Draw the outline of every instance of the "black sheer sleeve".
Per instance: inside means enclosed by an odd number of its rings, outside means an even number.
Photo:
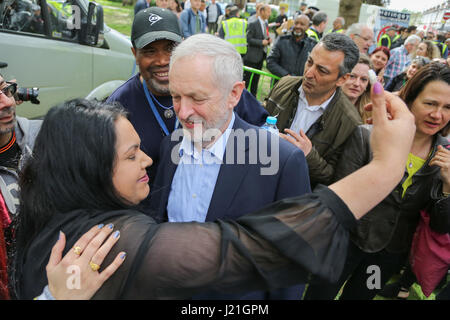
[[[207,289],[224,292],[236,292],[278,288],[294,284],[307,282],[311,274],[332,281],[337,280],[342,270],[346,255],[348,240],[347,229],[353,226],[356,220],[345,204],[330,189],[321,186],[315,193],[280,201],[256,212],[242,217],[235,221],[219,221],[212,223],[165,223],[157,225],[148,217],[140,216],[122,224],[121,231],[121,238],[109,258],[111,260],[118,251],[125,250],[128,254],[127,260],[99,291],[94,298],[159,299],[169,299],[190,297]]]

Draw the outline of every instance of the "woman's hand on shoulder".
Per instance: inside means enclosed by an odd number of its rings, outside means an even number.
[[[101,225],[95,226],[81,237],[75,244],[73,248],[62,258],[62,254],[66,244],[65,234],[60,232],[59,238],[52,250],[50,258],[46,267],[49,291],[54,298],[58,300],[86,300],[91,298],[111,275],[118,269],[125,259],[126,255],[125,252],[120,252],[111,264],[105,268],[101,272],[97,271],[107,255],[120,237],[120,231],[115,231],[112,235],[113,229],[113,224],[105,226]]]

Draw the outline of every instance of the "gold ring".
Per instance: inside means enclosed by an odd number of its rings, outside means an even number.
[[[89,264],[91,268],[94,272],[99,270],[100,269],[100,265],[96,264],[91,261],[90,260]]]
[[[77,255],[81,255],[82,251],[82,248],[78,246],[77,246],[73,248],[75,254]]]

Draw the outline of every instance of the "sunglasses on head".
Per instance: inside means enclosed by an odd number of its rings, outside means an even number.
[[[1,92],[7,96],[7,97],[11,97],[16,93],[17,89],[17,83],[10,82],[6,82],[7,86],[1,89]]]

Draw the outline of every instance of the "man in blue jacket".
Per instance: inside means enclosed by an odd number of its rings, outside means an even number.
[[[180,20],[183,36],[184,38],[188,38],[188,37],[198,33],[206,33],[206,19],[204,15],[200,12],[201,0],[191,0],[191,7],[183,11],[180,16]]]
[[[174,109],[183,128],[172,133],[161,145],[161,159],[151,198],[152,215],[157,221],[184,222],[195,221],[202,222],[220,219],[235,219],[247,213],[254,212],[273,202],[290,197],[298,196],[310,192],[308,170],[305,157],[302,151],[282,139],[278,135],[246,123],[233,111],[245,86],[242,80],[242,59],[231,43],[208,34],[194,35],[180,44],[173,53],[169,75],[170,81],[170,90],[173,96]],[[194,298],[205,299],[295,299],[300,300],[304,286],[299,285],[268,292],[256,292],[250,288],[242,288],[243,293],[238,295],[222,294],[215,292],[207,292]]]
[[[134,13],[135,15],[140,11],[150,7],[150,4],[151,0],[138,0],[135,5],[134,9]]]

